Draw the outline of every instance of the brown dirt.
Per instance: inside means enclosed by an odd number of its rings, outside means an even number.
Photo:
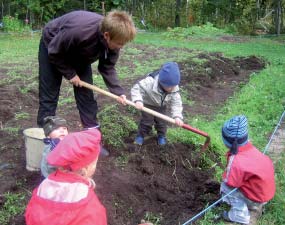
[[[130,151],[135,133],[135,130],[125,140],[128,147],[124,149],[115,150],[113,146],[107,146],[111,153],[109,157],[100,160],[95,177],[97,185],[96,192],[107,209],[109,225],[135,225],[149,212],[147,219],[160,220],[159,224],[170,225],[182,223],[203,209],[208,202],[212,202],[219,197],[219,184],[213,180],[213,171],[196,167],[197,162],[191,156],[194,152],[195,146],[185,145],[178,143],[168,145],[161,150],[156,144],[154,137],[149,138],[139,151]],[[13,193],[22,192],[28,193],[27,202],[33,188],[40,183],[40,172],[30,172],[25,169],[25,157],[24,142],[22,133],[23,129],[36,126],[36,116],[38,104],[38,93],[36,87],[26,93],[20,91],[25,84],[21,80],[17,80],[11,84],[0,85],[1,96],[0,101],[0,136],[1,140],[0,155],[0,206],[2,207],[5,201],[3,194],[8,191]],[[262,69],[266,65],[262,60],[253,56],[246,58],[227,59],[219,53],[208,54],[204,53],[198,56],[208,61],[201,66],[195,63],[189,58],[179,63],[182,75],[181,88],[187,94],[186,98],[192,101],[193,105],[184,105],[186,115],[194,115],[199,114],[211,119],[219,107],[243,84],[247,82],[251,73]],[[59,114],[69,121],[71,130],[80,130],[78,111],[72,103],[67,110],[59,109]],[[10,220],[9,224],[25,225],[23,215],[18,215]],[[128,60],[124,60],[123,53],[118,66],[128,66],[134,68],[133,64]],[[122,81],[127,90],[136,80],[135,79]],[[99,101],[101,108],[111,101],[103,97]],[[8,77],[9,70],[0,70],[0,78]],[[25,112],[31,117],[22,119],[14,115]],[[21,130],[17,133],[4,129],[8,127],[17,127]],[[149,55],[147,49],[141,59],[147,59],[154,56]],[[165,49],[158,49],[155,54],[159,56],[159,51],[165,51]],[[141,46],[132,45],[133,48],[141,48]]]

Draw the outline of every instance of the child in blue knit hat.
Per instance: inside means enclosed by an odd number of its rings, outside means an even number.
[[[223,174],[223,179],[220,190],[222,195],[224,196],[230,192],[235,188],[239,188],[224,198],[223,201],[230,205],[232,209],[223,212],[222,216],[226,221],[235,222],[243,224],[249,224],[250,220],[250,211],[255,211],[260,214],[262,211],[262,206],[274,197],[275,190],[274,171],[274,167],[270,158],[262,153],[255,147],[251,143],[248,139],[248,129],[247,118],[243,115],[231,117],[231,119],[225,122],[222,128],[222,138],[224,143],[229,150],[227,154],[227,167]]]
[[[132,100],[135,104],[137,109],[141,109],[143,107],[149,108],[162,114],[166,114],[168,108],[170,110],[172,118],[175,118],[175,123],[179,126],[183,126],[183,121],[182,110],[183,110],[181,97],[179,92],[180,74],[179,68],[177,62],[167,62],[158,70],[151,73],[145,78],[134,85],[131,90],[131,96]],[[144,142],[144,138],[152,129],[153,124],[157,132],[157,143],[161,146],[166,144],[167,142],[166,138],[167,126],[165,121],[161,119],[142,111],[142,116],[138,128],[138,133],[135,139],[135,144],[142,145]]]

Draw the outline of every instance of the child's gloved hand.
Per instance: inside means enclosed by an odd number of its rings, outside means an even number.
[[[142,109],[144,105],[143,106],[143,102],[138,101],[136,102],[135,103],[135,107],[140,110],[141,109]]]
[[[175,118],[175,124],[179,126],[181,126],[185,123],[179,118]]]
[[[118,97],[117,100],[118,102],[124,105],[128,104],[127,103],[126,100],[126,95],[122,95]]]

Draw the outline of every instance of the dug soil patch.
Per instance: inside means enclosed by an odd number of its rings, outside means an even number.
[[[132,144],[135,134],[135,130],[125,138],[126,148],[116,149],[111,145],[107,146],[111,156],[100,160],[94,179],[97,185],[95,190],[107,210],[109,225],[134,225],[145,219],[164,225],[181,224],[203,209],[207,203],[211,203],[219,197],[219,184],[213,180],[213,170],[197,167],[197,159],[193,156],[197,147],[178,143],[170,144],[163,148],[157,146],[155,137],[150,137],[140,149],[135,149]],[[27,203],[31,195],[31,191],[41,182],[40,172],[30,172],[25,169],[25,151],[22,131],[27,128],[36,126],[36,117],[38,105],[38,95],[37,86],[25,92],[22,87],[25,87],[25,83],[19,79],[11,83],[7,83],[0,86],[0,137],[1,141],[0,154],[0,206],[3,207],[7,201],[3,194],[8,192],[13,193],[24,193],[24,203]],[[184,104],[184,111],[187,116],[199,114],[211,119],[218,108],[239,88],[248,81],[251,74],[264,68],[265,64],[262,60],[254,56],[243,58],[228,59],[217,53],[208,54],[204,53],[199,55],[205,62],[201,64],[196,63],[190,58],[178,63],[182,73],[181,87],[182,93],[186,100]],[[66,109],[59,109],[59,115],[65,118],[70,123],[70,131],[80,130],[79,114],[73,102]],[[20,225],[25,224],[23,214],[10,217],[9,225],[15,224]],[[129,61],[125,60],[123,53],[117,66],[134,67]],[[121,81],[128,91],[138,78]],[[114,103],[101,95],[99,102],[101,109],[109,103]],[[0,70],[0,78],[9,78],[9,71]],[[149,60],[150,55],[147,50],[144,55],[140,54],[141,59]],[[156,51],[156,55],[165,50],[160,48]],[[132,45],[133,48],[140,48],[141,46]],[[33,79],[37,82],[37,76]],[[174,49],[167,49],[168,52]]]

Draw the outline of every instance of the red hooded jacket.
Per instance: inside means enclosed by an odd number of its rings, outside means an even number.
[[[233,187],[237,187],[244,195],[244,196],[253,201],[262,203],[270,200],[274,197],[275,191],[274,168],[273,164],[270,158],[262,153],[257,149],[249,142],[246,145],[239,147],[237,155],[230,155],[228,152],[227,158],[227,168],[223,175],[223,181],[229,186]]]
[[[27,225],[107,225],[106,211],[104,207],[100,202],[94,192],[92,185],[86,180],[78,175],[70,173],[65,173],[58,171],[52,174],[40,184],[40,186],[33,191],[32,197],[27,207],[25,215]]]

